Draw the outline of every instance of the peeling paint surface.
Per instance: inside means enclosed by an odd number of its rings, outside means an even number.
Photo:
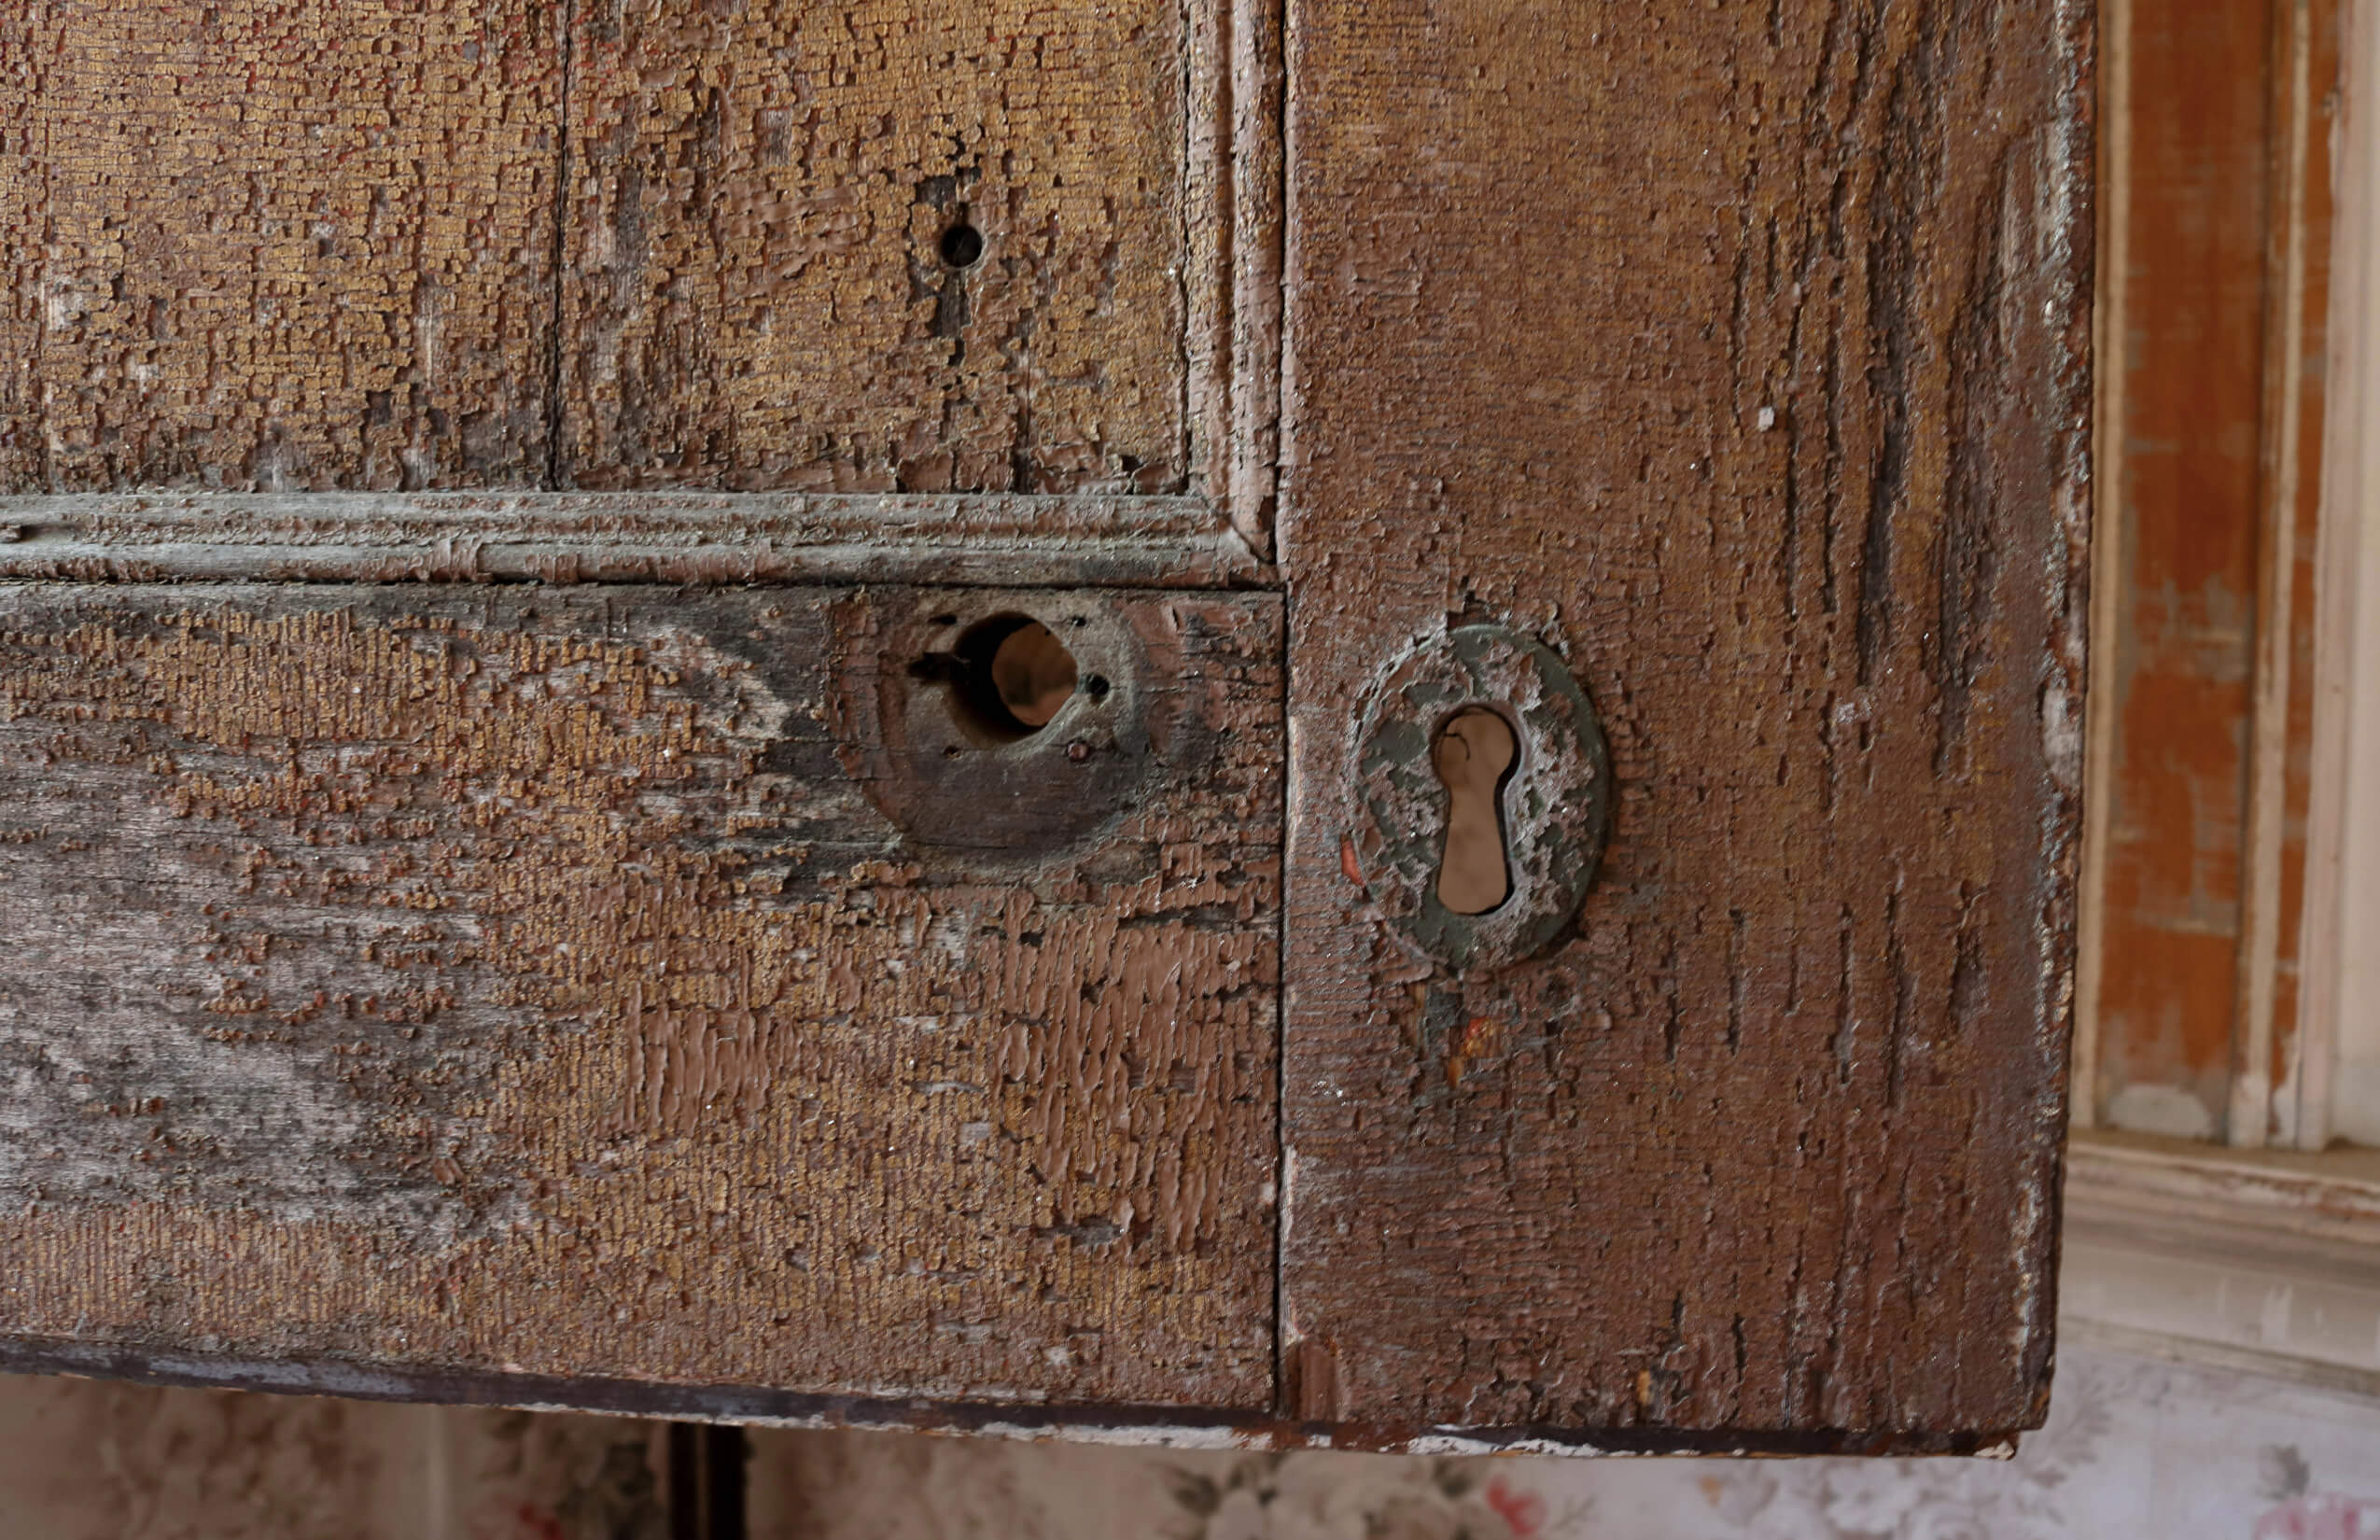
[[[1407,1438],[1438,1426],[1704,1430],[1714,1438],[1796,1428],[1997,1435],[2039,1422],[2050,1378],[2055,1198],[2071,983],[2088,459],[2089,16],[2054,3],[1664,7],[1657,25],[1585,7],[1393,4],[1290,7],[1291,248],[1281,548],[1293,600],[1291,819],[1282,1141],[1296,1158],[1283,1225],[1283,1398],[1294,1414]],[[1610,749],[1611,840],[1574,925],[1528,961],[1440,978],[1370,916],[1365,799],[1347,775],[1373,681],[1412,640],[1488,621],[1545,640],[1595,703]]]
[[[74,492],[143,484],[290,491],[527,484],[544,474],[561,58],[557,7],[525,0],[243,0],[196,7],[14,0],[0,16],[0,488]]]
[[[593,0],[574,12],[567,227],[561,455],[567,485],[884,491],[1174,491],[1186,485],[1184,8],[1171,0],[1055,7],[1007,0],[953,8],[875,0],[838,7],[765,0],[727,7]],[[961,267],[945,258],[944,237],[973,231],[981,254]]]
[[[0,889],[24,925],[0,966],[0,1295],[12,1331],[35,1337],[824,1391],[1259,1406],[1268,1402],[1279,740],[1278,604],[1269,597],[1113,596],[1104,602],[1140,637],[1139,711],[1172,726],[1098,842],[1017,841],[996,875],[911,848],[839,763],[833,704],[908,661],[836,642],[874,606],[984,608],[1006,602],[969,590],[471,590],[407,588],[17,589],[0,617]]]
[[[1226,467],[1234,372],[1268,380],[1278,344],[1278,250],[1244,253],[1262,281],[1235,298],[1233,222],[1279,231],[1277,124],[1228,116],[1229,35],[1210,1],[940,8],[871,1],[847,6],[508,0],[232,0],[194,7],[23,0],[0,25],[0,492],[66,492],[161,487],[281,493],[518,487],[901,493],[1181,493],[1210,482],[1251,509],[1242,528],[1261,547],[1269,515],[1270,443]],[[1272,182],[1234,176],[1239,153],[1256,155]]]

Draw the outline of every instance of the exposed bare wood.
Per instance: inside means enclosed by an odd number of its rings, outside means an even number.
[[[2088,463],[2089,20],[2076,4],[1661,8],[1658,22],[1565,7],[1292,5],[1289,427],[1281,540],[1293,589],[1291,897],[1285,1029],[1284,1393],[1293,1414],[1409,1431],[1433,1425],[1852,1430],[1874,1438],[2037,1426],[2049,1387],[2056,1168],[2071,981]],[[1603,718],[1617,782],[1613,842],[1573,937],[1533,961],[1458,974],[1415,965],[1364,906],[1350,752],[1370,690],[1416,643],[1481,617],[1534,630],[1561,651]]]
[[[1281,665],[1272,597],[904,589],[28,587],[0,598],[0,895],[12,917],[0,978],[0,1314],[11,1333],[129,1351],[191,1348],[254,1360],[347,1359],[458,1371],[957,1397],[1259,1407],[1269,1400]],[[1100,678],[1038,735],[994,749],[966,733],[927,662],[972,620],[1014,610],[1044,620]]]
[[[0,577],[66,580],[265,579],[362,581],[513,580],[629,581],[943,581],[1019,585],[1240,586],[1274,580],[1201,499],[1183,497],[861,496],[511,493],[395,495],[0,497]]]

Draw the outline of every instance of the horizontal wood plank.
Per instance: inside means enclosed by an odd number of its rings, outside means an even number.
[[[844,1393],[1262,1407],[1271,1397],[1271,1223],[1281,732],[1278,601],[1268,596],[960,590],[18,585],[0,596],[0,1331],[107,1349]],[[973,621],[1017,611],[1043,619],[1075,653],[1086,684],[1039,736],[991,747],[962,732],[926,661]]]
[[[1215,587],[1277,585],[1278,571],[1259,562],[1204,499],[1193,497],[527,492],[468,494],[135,495],[0,497],[0,578],[141,582],[188,579],[388,582],[486,581],[722,582],[837,581]]]

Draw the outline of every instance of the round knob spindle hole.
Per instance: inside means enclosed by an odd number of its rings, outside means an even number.
[[[971,736],[994,743],[1015,742],[1033,735],[1052,721],[1076,691],[1078,679],[1076,660],[1044,624],[1027,616],[1007,613],[980,623],[960,637],[953,656],[957,665],[949,676],[953,711]]]

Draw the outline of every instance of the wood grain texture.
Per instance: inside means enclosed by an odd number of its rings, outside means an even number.
[[[1211,281],[1189,271],[1183,201],[1187,147],[1184,13],[1172,0],[1051,7],[1010,0],[958,9],[883,0],[835,8],[769,0],[734,6],[592,0],[574,13],[563,355],[564,485],[870,491],[1171,491],[1189,483],[1185,286]],[[961,223],[981,233],[982,257],[963,269],[943,259],[940,240]]]
[[[296,490],[520,484],[545,473],[560,63],[554,7],[524,0],[232,0],[202,6],[21,0],[0,16],[0,491],[73,491],[160,485]]]
[[[1279,333],[1281,189],[1277,17],[1211,0],[924,13],[889,3],[828,11],[779,0],[726,7],[684,0],[592,0],[568,11],[523,0],[98,7],[34,0],[0,23],[0,494],[171,487],[267,491],[551,488],[903,493],[1201,493],[1257,553],[1268,547]],[[939,243],[961,223],[983,236],[981,259],[954,267]]]
[[[2055,2],[1566,7],[1389,2],[1291,6],[1288,426],[1281,537],[1293,593],[1291,886],[1284,1040],[1284,1389],[1290,1412],[1403,1435],[1435,1424],[1841,1431],[1848,1444],[2038,1425],[2049,1382],[2056,1172],[2068,1015],[2087,486],[2090,49],[2085,9]],[[1352,825],[1351,741],[1372,684],[1421,638],[1490,618],[1538,632],[1563,652],[1604,719],[1617,785],[1612,844],[1573,937],[1531,963],[1460,977],[1412,963],[1370,915],[1343,843]]]
[[[1281,678],[1278,602],[1270,597],[908,589],[25,587],[0,608],[0,891],[13,926],[0,976],[0,1323],[14,1336],[245,1358],[958,1398],[1263,1407],[1270,1393]],[[1111,683],[1020,745],[979,749],[954,736],[941,687],[910,669],[954,624],[1011,610],[1043,615]]]

